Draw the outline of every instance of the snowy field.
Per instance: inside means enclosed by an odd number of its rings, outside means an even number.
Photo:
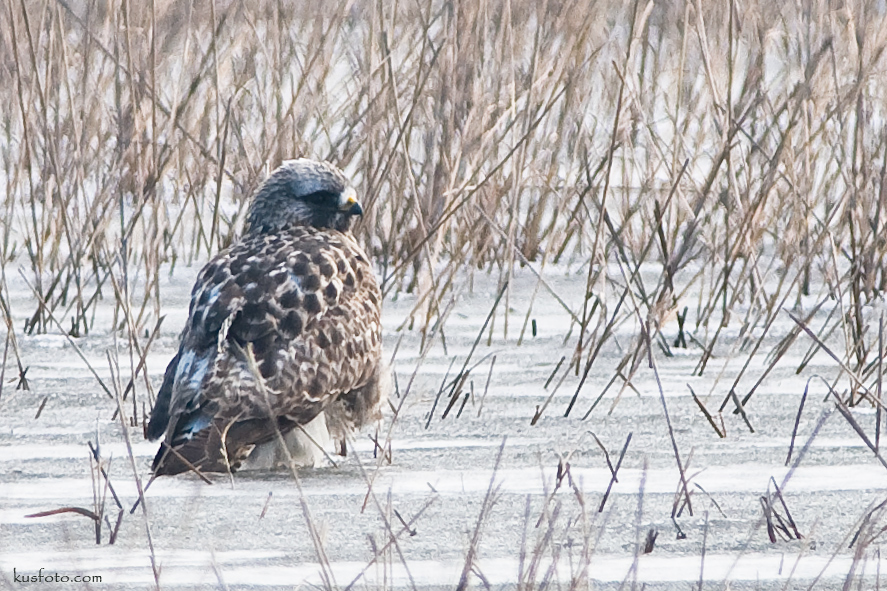
[[[848,387],[835,362],[820,350],[798,375],[795,371],[811,343],[802,333],[746,404],[747,421],[719,405],[748,357],[734,337],[723,340],[702,377],[692,375],[702,350],[692,344],[667,356],[655,345],[653,359],[663,390],[645,357],[626,386],[627,370],[607,389],[625,352],[635,346],[638,327],[622,324],[594,363],[568,417],[564,415],[582,377],[564,371],[577,340],[568,312],[543,288],[537,293],[522,344],[517,342],[537,280],[526,269],[515,276],[509,296],[508,335],[504,337],[504,298],[472,353],[498,292],[493,278],[475,277],[473,292],[464,289],[423,358],[419,333],[400,327],[416,302],[408,296],[385,300],[385,354],[393,355],[398,389],[378,431],[358,434],[346,458],[335,457],[337,465],[286,473],[216,475],[211,486],[192,475],[160,478],[145,492],[146,506],[131,511],[139,495],[116,406],[65,336],[18,337],[30,390],[15,389],[17,369],[8,362],[0,408],[0,584],[6,588],[137,589],[181,589],[381,589],[470,588],[573,589],[877,589],[881,583],[880,535],[887,522],[882,503],[887,495],[887,471],[829,398],[824,380],[812,378],[798,425],[791,460],[786,463],[800,403],[811,375],[834,381],[839,391]],[[184,268],[164,281],[165,322],[146,362],[156,390],[185,319],[187,294],[197,268]],[[116,345],[110,336],[98,334],[73,340],[104,383],[113,383],[106,353]],[[771,331],[736,389],[742,397],[763,374],[767,350],[794,326],[786,313]],[[549,288],[578,315],[585,275],[560,271],[545,276]],[[140,424],[128,428],[135,470],[144,485],[156,445],[144,440]],[[38,518],[27,516],[72,506],[99,513],[95,498],[105,499],[99,545],[93,519],[70,511]],[[876,413],[863,403],[848,412],[872,441]],[[122,513],[101,476],[94,478],[88,442],[96,443]],[[450,384],[464,364],[471,370],[445,419]],[[10,282],[13,309],[26,310],[27,287]],[[691,387],[727,436],[721,439],[693,400]],[[57,575],[69,582],[22,583],[21,576]],[[118,342],[120,370],[128,377],[129,356]],[[668,341],[677,337],[677,322],[662,327]],[[101,576],[101,582],[73,582],[77,576]],[[136,386],[139,405],[146,400],[143,384]],[[379,453],[373,438],[391,454]]]

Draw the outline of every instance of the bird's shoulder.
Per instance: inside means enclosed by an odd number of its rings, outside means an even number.
[[[241,342],[258,341],[272,332],[294,339],[310,324],[343,302],[358,294],[375,307],[381,297],[367,257],[352,236],[342,232],[304,227],[282,233],[248,235],[212,259],[199,273],[192,292],[186,338],[199,345],[198,341],[215,340],[222,329]]]

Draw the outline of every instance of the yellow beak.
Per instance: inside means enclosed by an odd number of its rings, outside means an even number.
[[[363,215],[363,209],[356,196],[356,192],[353,188],[349,187],[341,193],[339,200],[339,210],[347,213],[351,215]]]

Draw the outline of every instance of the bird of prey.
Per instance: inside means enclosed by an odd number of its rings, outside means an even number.
[[[167,367],[146,431],[152,441],[166,434],[152,465],[154,475],[175,474],[195,468],[202,472],[225,472],[252,467],[267,468],[280,464],[291,452],[315,459],[304,440],[336,439],[343,454],[345,435],[380,417],[380,406],[386,398],[386,370],[381,359],[380,290],[367,256],[350,231],[353,218],[364,211],[342,172],[328,163],[299,158],[285,162],[261,184],[249,208],[243,237],[210,261],[199,274],[191,294],[188,322],[182,333],[178,351]]]

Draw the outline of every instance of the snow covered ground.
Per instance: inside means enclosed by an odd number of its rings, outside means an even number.
[[[406,295],[385,301],[385,347],[394,360],[398,389],[390,401],[401,410],[394,423],[390,409],[377,437],[380,444],[390,440],[390,460],[375,452],[374,432],[362,432],[338,465],[300,471],[298,484],[288,472],[216,476],[211,486],[190,475],[156,480],[146,492],[147,506],[130,511],[139,496],[117,408],[65,337],[57,336],[18,337],[30,390],[14,390],[16,369],[9,361],[0,406],[0,587],[58,589],[152,589],[156,575],[162,589],[423,588],[457,588],[462,577],[474,588],[817,589],[874,589],[881,585],[880,530],[886,526],[887,471],[829,399],[824,381],[838,377],[837,364],[820,351],[800,374],[795,371],[810,343],[803,334],[756,390],[745,410],[754,433],[729,405],[722,416],[726,437],[719,438],[692,398],[688,384],[714,415],[749,356],[737,344],[734,326],[701,377],[692,375],[702,351],[695,345],[670,357],[653,347],[663,395],[645,358],[625,389],[621,378],[606,390],[624,354],[632,349],[638,328],[624,323],[596,359],[568,418],[563,415],[581,380],[563,364],[549,381],[562,356],[571,357],[578,332],[566,310],[541,288],[529,316],[538,328],[517,342],[536,282],[526,269],[511,284],[508,336],[504,338],[504,301],[496,314],[489,346],[485,330],[467,366],[473,368],[461,391],[474,393],[441,418],[449,402],[446,387],[467,360],[497,294],[494,280],[476,276],[473,293],[463,289],[443,329],[423,358],[419,332],[398,329],[416,301]],[[186,316],[187,294],[196,269],[179,269],[163,288],[167,319],[146,363],[156,389]],[[787,314],[779,320],[738,384],[737,395],[744,396],[764,371],[766,352],[794,326]],[[108,385],[112,378],[105,352],[115,344],[111,336],[99,332],[75,341],[95,370]],[[556,271],[545,277],[557,295],[579,314],[586,276]],[[139,425],[127,427],[137,474],[146,484],[155,444],[145,441]],[[92,519],[72,511],[36,518],[26,516],[71,506],[96,511],[94,496],[106,498],[100,546]],[[111,484],[124,509],[120,514],[103,479],[93,479],[87,442],[99,443]],[[873,441],[875,410],[863,404],[849,412]],[[809,393],[799,422],[791,462],[786,463],[799,406],[809,379]],[[27,292],[13,290],[12,310],[28,312]],[[21,576],[57,575],[69,582],[23,583]],[[764,506],[772,505],[775,542],[770,540]],[[118,351],[122,375],[129,376],[129,353]],[[602,444],[614,469],[630,435],[615,483]],[[690,502],[687,506],[675,450],[682,465]],[[144,383],[137,385],[138,413],[146,397]],[[662,332],[673,340],[678,326],[672,321]],[[101,582],[73,582],[82,575],[101,577]],[[122,514],[114,544],[108,540]],[[583,419],[603,390],[603,400]]]

